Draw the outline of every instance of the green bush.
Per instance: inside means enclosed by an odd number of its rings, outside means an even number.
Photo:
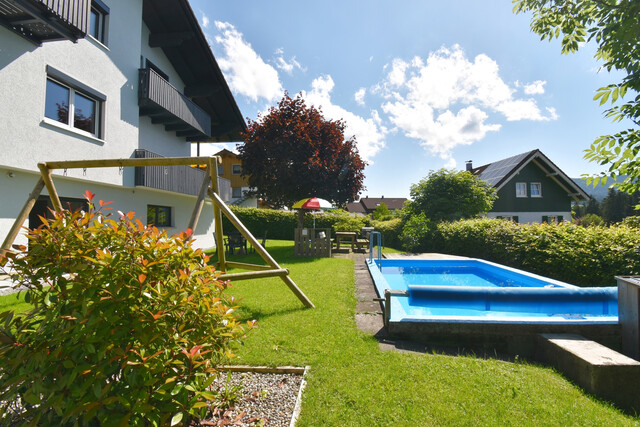
[[[580,219],[576,220],[576,224],[580,225],[584,227],[597,226],[605,226],[605,221],[601,216],[594,214],[589,213],[585,215]],[[635,217],[630,217],[633,218]]]
[[[625,218],[624,218],[622,222],[623,225],[634,228],[640,228],[640,216],[629,216]]]
[[[403,220],[400,218],[395,218],[387,221],[378,221],[374,220],[372,224],[376,231],[380,232],[382,236],[382,244],[386,247],[390,247],[396,249],[402,249],[402,242],[400,238],[404,224]]]
[[[15,269],[18,283],[30,287],[24,298],[34,306],[24,317],[11,312],[0,313],[0,413],[39,425],[79,424],[84,425],[162,425],[182,422],[188,425],[189,419],[203,417],[216,396],[208,387],[215,378],[216,366],[232,357],[232,344],[244,337],[245,329],[234,317],[234,301],[223,294],[226,284],[216,279],[214,268],[207,263],[208,257],[191,247],[186,233],[170,237],[154,228],[147,228],[129,212],[117,221],[102,212],[104,203],[100,200],[100,209],[87,212],[61,212],[39,228],[29,232],[30,249],[21,246],[22,254],[8,254]],[[21,414],[7,414],[7,406],[20,401],[25,411]],[[93,196],[86,192],[90,203]]]
[[[430,242],[434,244],[433,250],[438,252],[480,258],[518,268],[577,285],[584,286],[615,286],[615,275],[640,275],[640,236],[636,229],[622,225],[607,227],[582,227],[572,223],[550,224],[519,224],[509,221],[485,219],[476,219],[447,223],[439,223],[435,232],[429,236]]]
[[[429,251],[433,244],[432,239],[433,235],[433,231],[435,227],[433,222],[423,213],[419,213],[411,216],[409,218],[404,224],[400,238],[404,249],[410,252],[424,252]]]

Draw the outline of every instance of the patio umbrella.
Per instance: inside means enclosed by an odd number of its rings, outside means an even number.
[[[324,199],[313,197],[309,198],[305,198],[295,203],[292,207],[294,209],[331,209],[335,208],[330,202]]]
[[[292,209],[299,209],[301,213],[299,217],[299,227],[302,228],[303,226],[303,217],[304,215],[302,210],[305,209],[313,210],[320,209],[335,209],[335,206],[328,201],[327,200],[315,197],[303,199],[295,203],[292,207]],[[315,227],[315,214],[314,216],[314,229]]]

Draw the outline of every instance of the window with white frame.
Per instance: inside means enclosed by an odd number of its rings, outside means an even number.
[[[240,187],[235,187],[233,188],[232,189],[232,198],[241,198],[242,196],[242,188]]]
[[[516,197],[527,197],[527,187],[526,183],[522,182],[517,182],[516,185]]]
[[[233,164],[232,167],[232,174],[235,175],[239,175],[242,173],[242,169],[241,164]]]
[[[107,45],[107,28],[109,12],[108,6],[99,0],[92,0],[91,3],[89,35],[101,43]]]
[[[98,92],[48,66],[47,71],[45,106],[44,117],[73,129],[88,133],[92,136],[102,138],[102,111],[106,97]]]
[[[530,193],[531,197],[542,197],[541,187],[541,183],[531,183],[530,186]]]

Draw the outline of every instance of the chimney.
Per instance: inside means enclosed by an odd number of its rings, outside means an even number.
[[[473,168],[473,165],[472,160],[468,160],[467,162],[466,160],[466,171],[467,171],[471,172]]]
[[[384,199],[384,195],[382,195],[381,198]]]

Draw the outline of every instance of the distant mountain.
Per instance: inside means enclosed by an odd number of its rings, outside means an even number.
[[[623,181],[627,177],[626,176],[621,176],[615,181],[609,178],[606,185],[598,185],[596,188],[591,185],[587,186],[586,181],[580,178],[572,178],[575,183],[583,190],[588,194],[600,202],[605,198],[608,192],[609,187],[615,182],[619,182]]]

